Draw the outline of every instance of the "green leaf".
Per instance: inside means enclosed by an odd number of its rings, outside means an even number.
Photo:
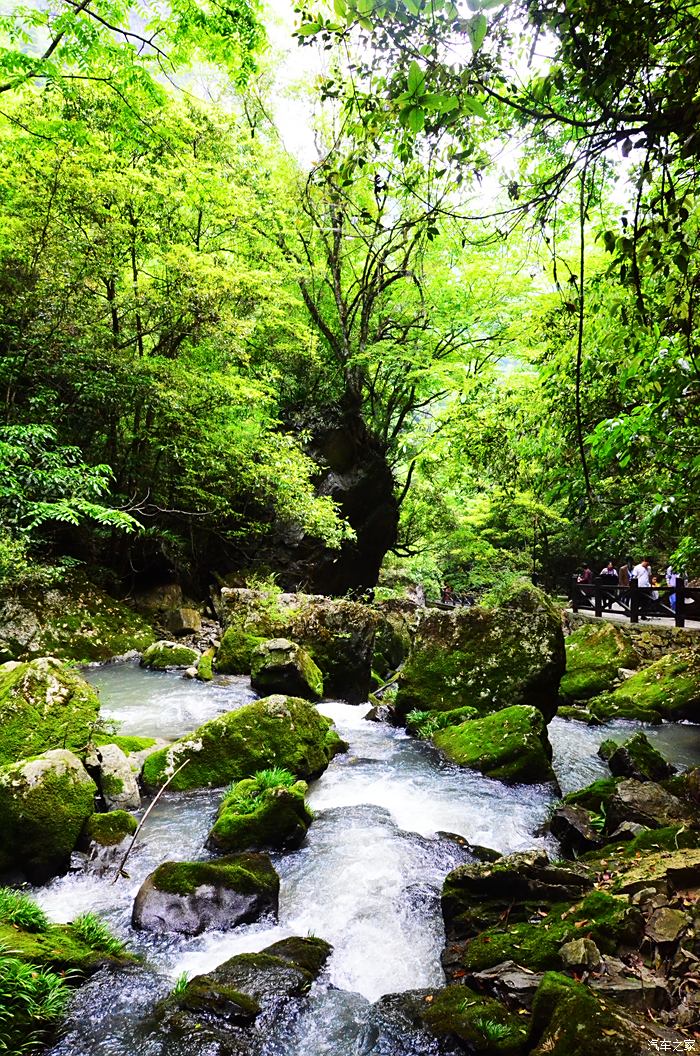
[[[318,22],[306,22],[299,26],[295,33],[299,36],[309,36],[317,33],[321,28]]]
[[[408,110],[407,119],[407,123],[408,127],[412,132],[417,133],[423,130],[425,123],[425,113],[423,109],[419,107],[412,107]]]
[[[440,113],[445,113],[458,107],[460,102],[456,96],[436,93],[429,93],[420,97],[421,106],[428,110],[436,111]]]
[[[421,93],[425,83],[425,73],[414,59],[409,67],[408,80],[408,91],[413,95],[417,95]]]
[[[463,97],[461,101],[462,107],[466,111],[487,120],[488,116],[487,113],[482,103],[476,97],[467,95]]]
[[[474,52],[476,52],[480,49],[486,34],[488,26],[488,22],[486,17],[482,12],[474,16],[469,22],[468,31],[471,44]]]
[[[333,5],[334,11],[337,16],[341,18],[347,18],[347,7],[346,0],[333,0]]]

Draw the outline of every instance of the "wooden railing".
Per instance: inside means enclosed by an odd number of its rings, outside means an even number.
[[[684,627],[687,621],[700,622],[700,588],[687,587],[681,581],[675,587],[663,586],[648,588],[640,588],[634,579],[625,587],[616,584],[610,585],[599,582],[588,584],[579,583],[574,580],[570,589],[571,607],[574,612],[581,610],[593,611],[597,617],[602,617],[607,612],[628,617],[631,623],[654,617],[666,617],[674,620],[676,626]]]

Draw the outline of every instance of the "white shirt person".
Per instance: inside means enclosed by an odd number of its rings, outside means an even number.
[[[651,587],[651,569],[648,561],[646,559],[634,567],[631,574],[631,578],[636,578],[638,587],[643,588],[647,588]]]

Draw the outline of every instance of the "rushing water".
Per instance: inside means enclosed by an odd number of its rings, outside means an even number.
[[[101,876],[88,864],[38,890],[37,898],[53,920],[66,922],[89,908],[103,914],[115,932],[146,957],[146,967],[99,974],[77,992],[68,1034],[52,1051],[57,1056],[162,1056],[158,1038],[140,1033],[139,1023],[183,971],[190,976],[208,971],[239,952],[256,951],[287,935],[313,933],[334,945],[328,969],[313,991],[306,1011],[270,1042],[266,1056],[350,1056],[356,1052],[370,1002],[386,993],[438,985],[443,981],[439,957],[444,938],[438,896],[447,871],[470,857],[463,841],[508,852],[546,844],[539,832],[551,806],[553,792],[546,786],[509,786],[445,764],[431,748],[390,727],[364,720],[366,708],[325,701],[320,707],[351,745],[310,788],[309,799],[316,816],[302,848],[292,853],[271,855],[281,878],[279,919],[189,938],[132,932],[129,920],[134,897],[144,878],[163,860],[208,857],[204,843],[218,806],[220,791],[165,794],[147,821],[127,865],[129,878],[112,883],[114,871]],[[122,723],[120,732],[174,738],[214,716],[253,699],[248,680],[235,678],[204,685],[169,674],[153,674],[128,663],[89,670],[88,677],[101,690],[105,715]],[[597,729],[555,719],[550,728],[556,769],[564,789],[580,787],[607,771],[595,752],[604,737],[626,738],[638,725],[624,722]],[[671,758],[686,766],[700,757],[699,728],[679,726],[646,731]]]

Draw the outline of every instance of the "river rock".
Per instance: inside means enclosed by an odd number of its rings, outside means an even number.
[[[431,1056],[460,1056],[471,1053],[502,1053],[508,1056],[518,1056],[526,1051],[527,1028],[522,1019],[508,1010],[501,1002],[462,985],[385,995],[371,1007],[367,1025],[359,1047],[362,1056],[388,1056],[399,1053],[425,1054]]]
[[[85,823],[94,811],[94,800],[97,789],[78,757],[68,750],[57,749],[24,761],[0,768],[0,872],[13,868],[23,870],[32,881],[41,882],[66,870]]]
[[[639,781],[661,781],[672,776],[676,771],[652,745],[643,732],[639,731],[629,740],[622,744],[610,740],[602,741],[598,751],[599,756],[605,760],[614,776],[632,778]]]
[[[323,695],[323,679],[320,671],[307,652],[295,643],[283,638],[277,638],[262,643],[253,650],[251,661],[251,684],[254,690],[263,695],[278,693],[288,694],[313,701],[320,700]]]
[[[525,705],[537,708],[549,719],[556,713],[560,680],[565,668],[564,640],[559,611],[538,588],[522,585],[512,591],[502,604],[492,609],[477,606],[449,611],[429,610],[419,621],[411,653],[400,675],[397,710],[403,717],[413,710],[446,711],[470,705],[485,715],[513,705]]]
[[[302,780],[320,776],[334,755],[347,749],[347,745],[337,735],[330,720],[321,715],[313,705],[299,698],[274,695],[241,707],[204,724],[193,733],[150,755],[144,764],[142,778],[146,787],[155,788],[161,785],[183,764],[187,764],[177,775],[169,787],[175,790],[223,786],[272,767],[282,767]]]
[[[138,809],[140,805],[140,794],[136,776],[125,753],[118,745],[111,743],[98,746],[91,745],[85,759],[85,766],[93,778],[108,810],[113,811],[125,811]]]
[[[367,606],[348,600],[301,594],[281,594],[237,588],[223,588],[219,603],[219,614],[225,630],[216,658],[216,667],[221,673],[246,674],[250,671],[253,651],[267,639],[284,638],[297,643],[308,653],[321,671],[325,693],[357,704],[367,699],[371,682],[371,665],[375,633],[380,621],[379,615]]]
[[[199,634],[202,626],[201,614],[195,607],[181,606],[171,609],[167,614],[165,620],[165,627],[171,634],[178,635]]]
[[[582,971],[595,972],[601,967],[602,959],[600,951],[595,943],[587,937],[581,937],[571,940],[561,946],[559,952],[564,969],[577,973]]]
[[[650,781],[642,782],[631,779],[625,779],[617,782],[615,790],[608,803],[608,825],[613,828],[625,821],[631,821],[652,828],[670,827],[677,822],[687,820],[689,812],[687,805],[664,789],[660,785]]]
[[[90,740],[99,715],[100,703],[97,693],[73,668],[68,668],[54,657],[44,657],[24,663],[9,662],[0,666],[0,764],[10,763],[51,749],[66,748],[82,751]]]
[[[691,922],[689,916],[679,910],[666,906],[655,910],[646,926],[646,934],[652,941],[658,944],[674,943],[679,939],[689,926]]]
[[[0,598],[0,638],[7,658],[29,660],[39,657],[53,656],[63,660],[99,661],[122,655],[132,650],[144,650],[156,637],[149,623],[126,605],[109,596],[79,575],[75,575],[59,587],[23,590],[21,596],[11,595]]]
[[[87,821],[84,830],[84,836],[88,844],[93,842],[101,847],[113,847],[118,845],[136,832],[138,822],[133,815],[123,810],[116,810],[105,813],[94,813]]]
[[[486,776],[510,783],[536,783],[557,780],[551,765],[552,751],[541,710],[531,706],[514,706],[483,717],[466,721],[457,726],[451,726],[437,732],[432,737],[433,742],[448,759],[463,766],[478,770]]]
[[[243,853],[213,862],[165,862],[147,877],[138,892],[133,906],[132,925],[137,929],[165,933],[176,932],[189,935],[199,934],[207,928],[226,929],[254,921],[263,915],[278,912],[279,879],[267,855]]]
[[[602,721],[618,718],[627,718],[656,723],[664,719],[673,721],[688,720],[692,722],[700,722],[700,649],[679,650],[662,657],[636,673],[610,693],[598,697],[589,704],[591,712]]]
[[[595,624],[584,624],[565,639],[566,659],[566,670],[560,683],[560,697],[568,704],[589,699],[611,688],[618,680],[619,668],[638,668],[639,658],[629,638],[622,628],[606,621]]]
[[[141,666],[156,670],[166,670],[172,668],[187,668],[192,666],[196,669],[201,655],[197,650],[173,641],[161,640],[149,646],[145,651],[141,659]]]
[[[216,821],[209,835],[208,846],[215,851],[228,852],[262,848],[289,849],[298,847],[302,843],[313,817],[305,802],[308,785],[301,780],[289,786],[279,785],[264,787],[255,779],[244,779],[236,784],[224,798],[219,809]]]
[[[582,807],[569,804],[563,804],[556,808],[550,821],[550,831],[561,844],[562,850],[567,857],[577,857],[581,854],[601,846],[602,840],[597,830],[592,827],[590,812]]]

